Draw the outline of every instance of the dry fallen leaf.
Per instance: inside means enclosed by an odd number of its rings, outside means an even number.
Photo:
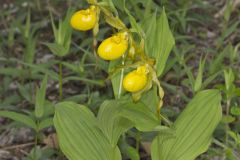
[[[146,153],[150,155],[151,153],[151,142],[143,142],[141,143],[143,147],[146,152]]]
[[[46,144],[48,147],[53,148],[59,148],[57,137],[57,135],[58,134],[54,133],[49,135],[43,140],[44,144]]]

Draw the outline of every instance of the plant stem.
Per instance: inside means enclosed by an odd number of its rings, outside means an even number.
[[[37,159],[37,155],[36,150],[38,142],[38,133],[36,133],[34,143],[34,159]]]
[[[120,99],[122,90],[122,86],[124,73],[124,68],[121,69],[121,74],[119,87],[118,94],[117,96],[119,96],[116,98]],[[122,64],[124,67],[125,62],[124,58],[124,54],[122,57]]]
[[[228,135],[229,126],[228,123],[226,123],[225,128],[225,132],[226,138],[225,136],[226,145],[228,145],[229,136]],[[229,116],[230,102],[232,101],[229,99],[227,100],[226,109],[226,116]]]
[[[39,120],[36,121],[37,127],[36,131],[35,129],[35,134],[34,147],[34,159],[36,160],[37,158],[36,147],[37,149],[38,140],[39,128],[38,130],[39,126]]]
[[[63,93],[63,89],[61,88],[63,88],[62,84],[63,86],[62,79],[62,64],[60,61],[59,66],[59,100],[62,100]]]
[[[36,0],[37,7],[40,12],[41,10],[41,5],[40,0]]]
[[[226,147],[227,149],[227,146],[218,140],[217,139],[213,139],[213,143],[225,149]]]
[[[96,35],[97,37],[98,29],[97,28],[99,27],[97,23],[93,30],[92,35],[93,33],[93,41],[92,45],[93,51],[95,58],[96,66],[95,70],[96,68],[97,70],[98,66],[99,61],[98,63],[97,49],[97,40]],[[99,20],[99,17],[98,18]]]
[[[139,151],[140,145],[140,133],[141,132],[137,131],[136,136],[136,150]]]

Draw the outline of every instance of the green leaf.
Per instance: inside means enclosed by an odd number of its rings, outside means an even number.
[[[42,120],[39,124],[38,129],[41,130],[45,128],[49,127],[53,125],[53,118],[51,118],[53,117]]]
[[[152,86],[154,87],[149,91],[143,94],[141,98],[141,102],[145,104],[148,108],[150,108],[153,113],[156,113],[159,101],[158,93],[157,88],[156,86]]]
[[[101,105],[100,110],[98,114],[98,118],[99,124],[102,130],[109,140],[112,145],[116,145],[121,134],[133,127],[136,127],[138,130],[143,131],[151,131],[155,129],[155,127],[159,125],[159,122],[157,116],[146,106],[142,103],[135,103],[122,100],[108,100],[110,101],[106,101]]]
[[[239,146],[240,142],[240,137],[239,133],[234,133],[234,132],[230,130],[227,132],[229,136],[233,139],[234,139],[234,140]]]
[[[163,72],[169,55],[175,43],[174,37],[173,36],[169,28],[168,20],[165,11],[163,7],[162,13],[159,19],[156,19],[156,13],[152,14],[152,17],[144,21],[143,26],[144,29],[146,34],[146,41],[145,39],[146,45],[146,52],[148,55],[156,60],[157,76],[160,76]]]
[[[225,123],[231,123],[235,121],[236,119],[236,118],[230,115],[224,115],[222,118],[222,122]]]
[[[131,146],[127,146],[126,151],[131,160],[140,160],[140,156],[138,151],[134,148]]]
[[[217,72],[221,69],[223,65],[222,66],[223,62],[224,58],[225,58],[229,51],[229,46],[230,48],[229,44],[221,53],[217,54],[211,62],[209,68],[209,74],[211,75]]]
[[[240,116],[240,107],[238,106],[232,106],[230,111],[232,115],[239,116]]]
[[[79,73],[80,71],[79,65],[71,62],[61,62],[63,66],[64,66],[70,70],[74,72]]]
[[[44,75],[46,74],[50,76],[53,80],[58,80],[58,74],[52,70],[49,69],[50,67],[51,66],[55,64],[56,63],[51,62],[42,64],[30,64],[23,62],[20,61],[16,59],[17,60],[13,60],[18,62],[19,62],[19,63],[29,67],[31,68],[32,77],[33,76],[35,75],[37,78],[37,79],[42,78],[42,75],[39,75],[39,73],[43,73]],[[25,77],[28,75],[24,76]]]
[[[26,19],[26,22],[24,28],[24,37],[27,38],[29,37],[31,29],[31,13],[29,9]]]
[[[105,2],[104,4],[99,3],[100,10],[104,13],[104,17],[106,22],[113,27],[119,30],[126,29],[126,27],[124,23],[119,19],[119,17],[113,15],[111,11],[109,11],[108,7],[105,6]]]
[[[153,3],[152,0],[147,0],[146,6],[144,14],[144,19],[149,18],[151,16],[151,12],[152,4]]]
[[[51,117],[55,112],[55,104],[52,104],[55,102],[51,102],[45,99],[44,108],[44,115],[41,117],[44,119],[47,117]]]
[[[68,159],[75,160],[121,160],[121,155],[119,150],[117,146],[112,146],[107,139],[98,126],[98,122],[91,111],[87,107],[71,102],[63,102],[56,105],[54,120],[54,125],[56,129],[58,136],[60,147],[65,155],[66,155]]]
[[[125,132],[129,129],[135,126],[138,130],[143,131],[153,131],[159,124],[159,122],[156,115],[146,106],[142,103],[135,103],[122,100],[108,100],[103,103],[100,108],[98,115],[99,124],[103,132],[107,137],[111,143],[112,145],[116,145],[121,134]]]
[[[228,92],[230,88],[233,84],[235,77],[234,79],[234,74],[231,68],[227,69],[225,69],[224,72],[224,76],[226,89]]]
[[[199,155],[207,150],[211,142],[212,134],[220,120],[222,115],[221,106],[220,101],[221,103],[221,96],[219,90],[206,90],[198,93],[187,106],[186,108],[180,115],[175,122],[173,126],[176,132],[174,137],[166,137],[169,135],[163,135],[159,134],[154,140],[152,144],[152,150],[151,154],[152,156],[152,160],[193,160]]]
[[[25,46],[23,58],[24,62],[32,64],[34,60],[35,56],[34,58],[36,51],[36,49],[37,37],[32,37],[32,35],[26,39],[25,42]]]
[[[114,5],[113,1],[111,0],[104,0],[102,1],[107,3],[107,5],[112,12],[114,12],[115,15],[118,16],[118,12]]]
[[[81,81],[87,84],[102,86],[103,86],[105,85],[104,80],[100,79],[101,80],[93,79],[88,79],[84,77],[74,76],[69,76],[64,78],[63,79],[63,83],[67,83],[69,81]]]
[[[48,46],[52,53],[56,55],[61,57],[67,55],[69,52],[71,41],[72,29],[69,22],[72,14],[73,14],[73,9],[71,8],[69,8],[65,17],[63,21],[61,20],[59,20],[58,24],[58,28],[57,28],[53,18],[52,14],[50,14],[51,18],[51,22],[54,35],[55,40],[54,43],[43,43],[47,46]]]
[[[240,22],[238,21],[233,21],[233,23],[229,23],[228,27],[227,25],[226,27],[222,32],[222,33],[217,40],[217,46],[218,44],[217,48],[218,48],[222,45],[223,45],[224,42],[226,38],[227,38],[233,33],[234,33],[239,26]]]
[[[14,77],[26,77],[27,75],[27,71],[22,69],[14,68],[16,67],[12,68],[8,67],[5,68],[1,67],[0,70],[0,75],[2,75]]]
[[[61,57],[66,55],[68,53],[69,49],[70,48],[66,48],[62,45],[57,43],[44,43],[51,51],[52,53],[56,55]]]
[[[202,57],[199,63],[198,73],[194,83],[194,92],[196,92],[200,90],[202,86],[203,74],[205,63],[206,58],[205,57],[203,61]]]
[[[121,111],[123,105],[124,104],[119,101],[115,100],[104,101],[102,105],[101,104],[100,109],[97,117],[99,122],[100,127],[112,145],[116,145],[118,141],[118,140],[122,133],[126,132],[126,131],[134,126],[134,124],[127,119],[125,118],[123,118],[119,115]]]
[[[155,127],[159,125],[159,121],[156,114],[151,111],[147,106],[142,103],[139,103],[129,102],[120,107],[122,108],[120,114],[123,117],[129,119],[132,123],[133,121],[134,125],[138,130],[143,131],[152,131]]]
[[[30,93],[31,87],[32,84],[30,84],[22,85],[18,83],[17,86],[18,86],[18,90],[22,97],[28,101],[28,102],[32,103],[31,96],[31,91]]]
[[[10,29],[8,34],[7,43],[9,47],[13,47],[15,40],[15,27],[14,23],[11,23],[10,25]]]
[[[143,31],[139,24],[137,22],[135,18],[131,15],[130,11],[126,8],[125,3],[126,0],[124,0],[124,9],[128,16],[130,24],[131,24],[132,29],[136,32],[141,36],[143,35]]]
[[[221,70],[217,72],[212,75],[208,76],[204,81],[202,84],[202,88],[206,88],[211,82],[212,84],[212,82],[217,76],[221,75],[222,71]]]
[[[44,112],[45,98],[46,93],[47,81],[48,77],[46,74],[41,84],[40,88],[37,89],[35,103],[35,115],[37,118],[41,118],[43,116]]]
[[[25,125],[34,129],[38,128],[37,127],[36,124],[33,119],[29,116],[19,113],[18,113],[11,111],[0,111],[0,116],[3,117],[9,118],[15,121],[25,124]]]
[[[122,87],[122,83],[124,74],[124,69],[120,69],[122,70],[118,70],[113,73],[111,73],[113,74],[109,76],[111,76],[111,81],[113,89],[113,92],[116,99],[120,97],[124,91]],[[110,72],[116,67],[120,65],[121,65],[121,60],[114,60],[116,61],[112,61],[109,63],[109,67],[108,71]]]

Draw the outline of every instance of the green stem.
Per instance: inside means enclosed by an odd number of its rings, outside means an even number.
[[[35,134],[34,147],[34,160],[38,159],[37,158],[36,148],[37,148],[38,141],[39,129],[38,130],[39,126],[39,120],[36,121],[37,129],[35,130]]]
[[[223,143],[216,139],[213,139],[213,143],[225,149],[226,148],[228,147]]]
[[[124,72],[124,68],[122,68],[121,71],[120,82],[119,86],[118,95],[117,94],[118,97],[116,98],[120,99],[122,91],[122,87]],[[125,58],[123,54],[122,59],[122,66],[126,65],[125,64]]]
[[[62,64],[60,61],[59,66],[59,100],[62,100],[63,92],[63,83],[62,80],[63,82],[62,73]]]
[[[41,10],[41,5],[40,0],[36,0],[37,7],[40,12]]]
[[[136,150],[139,151],[140,145],[140,133],[141,132],[137,131],[136,136]]]
[[[95,58],[96,66],[95,70],[96,68],[96,70],[100,67],[98,66],[99,64],[97,53],[97,36],[96,38],[97,34],[95,31],[95,29],[94,27],[92,34],[93,32],[93,43],[92,44],[94,56]],[[96,29],[98,26],[96,27],[95,25]]]
[[[229,127],[228,123],[226,123],[225,128],[225,134],[226,138],[225,136],[226,145],[228,145],[229,137],[228,133]],[[229,99],[227,100],[226,109],[226,116],[229,116],[230,104],[231,100]]]

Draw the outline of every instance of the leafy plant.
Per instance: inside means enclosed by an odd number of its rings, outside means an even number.
[[[56,105],[56,111],[54,119],[54,124],[57,130],[61,147],[66,156],[70,159],[95,159],[96,157],[100,159],[120,159],[119,150],[117,146],[117,143],[121,134],[134,127],[141,131],[153,131],[157,132],[157,136],[154,138],[152,146],[152,159],[157,159],[161,160],[168,159],[193,159],[206,150],[211,142],[211,136],[214,130],[221,119],[221,108],[220,103],[221,99],[220,92],[216,90],[207,90],[198,93],[170,128],[162,126],[157,116],[142,103],[136,103],[128,102],[128,100],[117,100],[105,101],[101,106],[97,118],[93,114],[86,106],[81,105],[71,102],[62,102]],[[90,152],[93,157],[89,156]]]
[[[175,129],[175,133],[174,137],[169,137],[169,135],[160,135],[155,138],[152,145],[152,160],[169,160],[173,159],[182,160],[192,160],[196,158],[200,154],[206,151],[210,144],[213,136],[211,136],[217,125],[220,122],[222,113],[221,108],[221,98],[220,94],[218,90],[207,90],[200,92],[192,99],[183,112],[182,112],[173,125]]]
[[[54,112],[53,110],[54,108],[50,109],[47,107],[53,107],[49,101],[48,103],[45,99],[46,90],[47,84],[47,76],[45,76],[45,77],[41,84],[41,87],[37,89],[36,93],[35,104],[35,108],[34,113],[30,112],[31,113],[20,113],[13,111],[5,111],[1,110],[0,112],[0,116],[3,117],[9,118],[34,130],[35,132],[35,146],[37,146],[38,142],[39,138],[40,140],[41,131],[46,128],[53,125],[53,122],[52,117],[48,117]],[[35,151],[36,147],[35,147],[33,156],[35,160],[38,156]]]
[[[70,20],[70,17],[73,11],[72,9],[69,9],[66,16],[64,20],[59,20],[58,24],[58,28],[54,22],[54,19],[51,13],[51,19],[52,27],[54,35],[55,41],[54,43],[45,43],[49,48],[52,52],[54,54],[60,57],[66,56],[69,52],[71,40],[72,30],[69,24]]]
[[[0,112],[1,150],[14,154],[21,159],[28,160],[37,159],[41,160],[50,159],[88,160],[138,160],[142,159],[163,160],[196,160],[216,159],[237,160],[240,154],[239,124],[240,120],[239,53],[238,32],[239,24],[238,9],[239,1],[227,1],[223,3],[183,0],[175,1],[159,0],[98,0],[60,1],[36,0],[32,1],[20,0],[12,2],[3,1],[0,18]],[[30,136],[22,137],[21,132],[12,132],[14,127],[22,127],[21,131],[29,131]],[[14,139],[8,138],[11,142],[4,144],[5,137],[14,133]]]
[[[97,159],[108,160],[115,160],[122,159],[118,146],[119,138],[131,128],[135,128],[139,131],[144,132],[152,132],[156,134],[152,139],[151,155],[153,160],[170,160],[174,159],[193,160],[202,153],[206,151],[210,144],[213,132],[221,119],[221,96],[219,90],[207,90],[201,91],[203,72],[205,60],[201,60],[198,73],[196,80],[193,80],[192,87],[195,92],[198,92],[173,124],[161,114],[161,110],[163,103],[164,91],[160,84],[158,77],[162,75],[171,50],[175,42],[172,34],[169,28],[167,17],[163,7],[160,18],[157,18],[157,14],[150,12],[141,25],[135,20],[126,7],[124,1],[123,6],[124,10],[128,16],[131,27],[129,30],[119,18],[116,10],[112,3],[89,1],[90,5],[94,5],[95,12],[92,6],[88,9],[79,11],[74,14],[72,18],[75,22],[77,14],[87,12],[84,16],[91,18],[93,13],[99,14],[101,11],[105,16],[106,22],[120,31],[102,42],[98,49],[98,55],[105,60],[110,60],[109,69],[111,81],[112,81],[114,94],[116,99],[104,101],[101,106],[96,118],[88,107],[70,101],[66,101],[56,104],[56,110],[54,118],[54,124],[56,128],[61,149],[68,158],[74,160]],[[144,93],[148,94],[151,93],[159,100],[151,106],[144,105]],[[129,149],[129,156],[139,159],[137,155],[133,156],[135,150]],[[89,30],[94,28],[91,23]],[[130,72],[128,71],[132,68],[137,68]],[[131,92],[132,98],[131,98],[127,92]],[[134,36],[136,32],[138,39]],[[125,71],[130,73],[125,75]],[[75,23],[72,27],[76,28]],[[151,92],[156,88],[155,92]]]

